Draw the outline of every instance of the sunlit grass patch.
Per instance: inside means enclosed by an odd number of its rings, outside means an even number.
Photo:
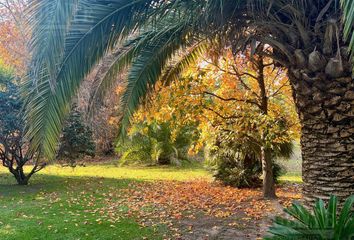
[[[280,181],[283,182],[288,182],[301,183],[303,182],[302,177],[300,173],[288,173],[284,175],[279,178]]]
[[[99,177],[117,179],[149,180],[172,180],[183,181],[187,180],[203,178],[210,179],[210,174],[205,170],[201,168],[195,168],[191,169],[187,168],[155,167],[140,168],[118,167],[111,165],[91,165],[84,167],[77,167],[73,169],[69,167],[63,168],[59,166],[55,165],[56,166],[51,166],[45,169],[41,174],[46,174],[60,176],[90,177]]]

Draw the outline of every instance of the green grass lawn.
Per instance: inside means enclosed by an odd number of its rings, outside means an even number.
[[[126,217],[129,210],[125,203],[120,203],[122,193],[133,182],[139,181],[172,180],[180,181],[196,179],[212,179],[210,173],[200,167],[182,168],[165,167],[155,168],[119,168],[113,165],[95,165],[73,169],[69,167],[63,168],[57,165],[46,168],[31,179],[29,186],[17,186],[13,177],[4,168],[0,168],[0,240],[21,239],[25,240],[40,239],[46,240],[59,239],[75,240],[82,239],[163,239],[163,235],[168,233],[165,226],[142,227],[135,221],[134,216]],[[282,181],[301,181],[301,177],[297,175],[282,176]],[[107,208],[108,205],[115,208]]]
[[[187,169],[169,168],[146,168],[142,169],[118,168],[112,165],[96,165],[98,166],[78,167],[74,169],[57,166],[50,166],[32,178],[29,186],[16,186],[13,177],[4,168],[0,168],[0,239],[21,239],[25,240],[40,239],[140,239],[162,239],[163,227],[142,228],[135,222],[133,217],[123,217],[128,210],[126,206],[118,204],[114,210],[114,216],[108,216],[111,212],[105,208],[105,201],[113,200],[119,202],[119,193],[122,189],[127,188],[132,181],[169,180],[189,180],[195,178],[211,178],[205,170],[196,168]]]

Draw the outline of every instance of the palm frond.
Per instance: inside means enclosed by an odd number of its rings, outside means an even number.
[[[182,21],[174,25],[163,28],[140,52],[138,57],[133,61],[127,81],[126,89],[122,97],[121,106],[122,117],[121,122],[121,137],[124,137],[126,133],[133,113],[138,107],[141,101],[154,86],[159,79],[167,63],[173,56],[176,51],[191,44],[188,40],[188,35],[189,31],[188,21],[184,22]]]
[[[107,92],[111,90],[117,80],[117,76],[130,65],[134,58],[137,57],[140,51],[157,33],[152,31],[147,32],[143,33],[134,38],[127,41],[123,46],[118,49],[110,64],[103,74],[98,74],[95,79],[93,85],[93,90],[91,94],[90,99],[89,105],[90,107],[89,111],[93,114],[98,107],[102,104],[102,101]]]
[[[73,1],[53,0],[33,0],[30,4],[31,21],[33,36],[32,42],[33,68],[29,75],[23,91],[26,105],[27,136],[31,141],[31,151],[42,150],[45,156],[53,158],[63,122],[69,110],[69,106],[84,78],[99,61],[110,51],[126,41],[129,36],[136,34],[142,38],[119,54],[103,79],[97,82],[94,98],[101,98],[114,82],[117,73],[128,66],[131,66],[125,93],[122,99],[122,133],[125,132],[133,112],[140,104],[142,99],[162,76],[168,81],[176,80],[176,76],[192,61],[201,49],[202,44],[197,44],[192,37],[203,35],[211,39],[225,34],[233,47],[238,41],[248,43],[255,34],[260,36],[257,40],[268,43],[288,57],[285,61],[292,62],[292,47],[283,32],[288,31],[287,24],[296,21],[303,21],[304,11],[312,1],[293,1],[290,5],[286,1],[238,0],[234,1],[216,0],[193,1],[187,0],[77,0]],[[343,12],[344,30],[344,37],[350,42],[349,46],[353,57],[354,47],[354,7],[353,0],[340,0]],[[191,49],[177,64],[169,68],[168,63],[182,48]],[[300,33],[303,42],[307,42],[307,36]],[[323,6],[326,1],[318,1],[317,6]],[[268,36],[271,31],[274,38]]]
[[[349,49],[351,52],[352,59],[353,61],[353,66],[354,64],[354,0],[341,0],[342,9],[343,13],[343,20],[345,25],[344,28],[344,38],[349,41]],[[354,71],[354,66],[353,69]]]
[[[40,81],[40,77],[50,77],[52,86],[53,89],[55,72],[63,55],[65,36],[69,27],[73,14],[74,9],[77,5],[77,0],[71,1],[53,0],[49,1],[33,0],[29,6],[28,10],[29,18],[28,31],[33,33],[33,36],[29,44],[29,48],[30,48],[34,57],[30,65],[31,69],[30,71],[34,81]],[[48,76],[42,76],[41,71],[46,68]]]
[[[123,126],[122,131],[126,128],[133,110],[137,107],[141,99],[156,81],[162,73],[166,63],[183,44],[176,42],[184,39],[179,34],[188,31],[183,29],[193,29],[191,25],[197,26],[201,29],[203,25],[189,22],[184,19],[196,19],[205,23],[209,17],[217,20],[219,16],[224,14],[224,10],[233,5],[226,5],[223,0],[205,1],[206,5],[199,2],[183,0],[166,1],[162,0],[83,0],[67,3],[71,1],[37,0],[30,3],[33,29],[33,45],[39,47],[41,40],[46,42],[49,49],[53,46],[53,51],[45,51],[39,48],[34,48],[33,54],[33,62],[38,63],[35,68],[35,74],[31,74],[25,84],[24,93],[26,100],[27,137],[31,140],[31,151],[41,150],[46,157],[53,158],[61,129],[65,118],[68,113],[71,101],[75,96],[83,79],[105,54],[124,41],[131,34],[144,32],[161,23],[169,25],[158,34],[150,39],[149,43],[143,51],[132,50],[120,57],[117,63],[107,75],[104,81],[100,82],[98,90],[95,94],[101,97],[104,89],[108,88],[117,71],[126,66],[129,62],[134,60],[132,67],[127,89],[123,102],[124,115],[122,119]],[[211,15],[207,12],[216,8],[220,9],[222,14]],[[170,23],[175,23],[180,22],[180,27],[172,28]],[[139,57],[133,57],[136,53],[143,54]],[[217,27],[220,22],[216,21],[213,25]],[[47,26],[55,28],[47,31]],[[162,30],[161,25],[156,28]],[[51,11],[43,11],[47,9]]]
[[[26,111],[26,119],[28,123],[27,136],[31,141],[31,151],[41,151],[47,158],[53,158],[56,150],[59,137],[64,120],[69,111],[71,101],[75,95],[82,81],[96,63],[121,39],[128,35],[137,25],[144,23],[145,12],[152,0],[120,1],[107,1],[83,0],[78,3],[73,17],[68,17],[69,11],[54,11],[59,15],[54,22],[49,21],[47,15],[41,16],[40,11],[47,7],[43,2],[54,2],[49,0],[37,1],[44,4],[31,4],[33,22],[38,22],[36,31],[43,32],[43,34],[34,34],[32,42],[41,42],[37,38],[52,39],[57,42],[58,51],[46,52],[44,56],[34,50],[32,62],[46,63],[48,58],[55,62],[40,67],[36,74],[30,76],[25,85]],[[61,26],[70,24],[69,28],[64,30],[65,35],[56,31],[45,31],[49,26],[59,30]],[[57,58],[59,51],[62,57],[57,63]],[[65,40],[65,48],[61,46]],[[72,19],[69,24],[67,18]],[[51,83],[55,83],[53,90]]]
[[[164,71],[161,77],[162,82],[163,81],[164,85],[168,85],[172,82],[179,80],[180,76],[181,73],[190,66],[197,62],[197,61],[207,50],[207,48],[208,44],[204,42],[197,42],[197,43],[186,51],[186,53],[182,54],[180,54],[182,55],[177,57],[177,61],[169,65]]]

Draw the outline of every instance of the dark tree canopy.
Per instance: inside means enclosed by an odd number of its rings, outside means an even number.
[[[2,165],[7,168],[14,176],[19,184],[24,185],[28,184],[28,181],[33,174],[41,170],[46,164],[39,165],[37,159],[35,159],[33,154],[27,154],[28,143],[24,137],[24,123],[22,109],[22,101],[19,95],[19,91],[14,79],[8,73],[0,71],[0,161],[2,161]],[[34,166],[31,172],[26,175],[23,168],[23,166],[32,160]]]

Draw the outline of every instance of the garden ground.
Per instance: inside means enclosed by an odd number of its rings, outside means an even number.
[[[270,218],[281,211],[283,206],[301,197],[299,193],[300,184],[294,183],[302,180],[297,176],[283,176],[283,180],[289,180],[293,182],[282,183],[278,190],[279,199],[275,201],[267,201],[262,199],[260,189],[237,189],[226,187],[212,181],[210,174],[200,167],[184,168],[119,168],[113,165],[106,164],[72,168],[68,167],[50,166],[32,178],[30,186],[16,186],[13,178],[4,169],[0,169],[0,239],[65,239],[69,240],[88,239],[206,239],[256,239],[263,236],[270,222]]]

